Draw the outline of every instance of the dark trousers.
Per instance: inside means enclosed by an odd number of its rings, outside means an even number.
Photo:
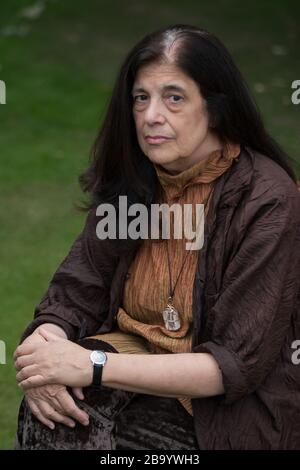
[[[55,430],[51,430],[34,417],[24,398],[19,411],[17,435],[15,448],[20,450],[31,449],[61,449],[118,450],[198,450],[193,417],[187,412],[176,398],[162,397],[125,391],[102,386],[99,390],[89,387],[84,389],[85,399],[82,401],[73,396],[74,400],[78,406],[89,414],[90,420],[88,427],[77,423],[73,429],[59,423],[55,424]],[[78,340],[77,343],[88,349],[100,349],[110,352],[118,352],[110,345],[100,340],[88,339]]]

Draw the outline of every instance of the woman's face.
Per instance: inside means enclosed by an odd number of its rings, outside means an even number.
[[[155,164],[159,164],[172,174],[183,171],[202,159],[206,158],[211,152],[222,147],[218,138],[211,131],[208,124],[209,118],[205,101],[202,97],[196,83],[173,64],[150,64],[139,69],[132,91],[133,101],[133,113],[139,145],[146,156]],[[163,136],[168,138],[163,140],[147,139],[147,136]]]

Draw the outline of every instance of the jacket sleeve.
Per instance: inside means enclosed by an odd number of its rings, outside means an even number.
[[[299,291],[300,275],[300,199],[297,192],[295,195],[283,196],[261,206],[254,216],[236,252],[225,271],[221,290],[214,305],[207,314],[211,324],[211,333],[208,341],[195,347],[192,352],[207,352],[213,355],[219,366],[222,373],[225,395],[219,398],[225,404],[230,404],[257,389],[275,365],[278,359],[295,311],[296,299]]]
[[[109,308],[110,284],[116,264],[117,259],[108,248],[108,241],[98,239],[96,235],[96,228],[97,222],[95,209],[90,209],[82,232],[74,242],[68,254],[58,268],[51,280],[47,291],[35,309],[34,319],[26,329],[22,336],[21,341],[31,334],[38,326],[44,323],[53,323],[63,328],[69,339],[74,339],[91,334],[99,328],[107,316]]]

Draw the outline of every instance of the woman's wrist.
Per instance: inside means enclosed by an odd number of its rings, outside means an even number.
[[[94,368],[93,364],[90,358],[91,350],[84,350],[86,351],[83,355],[83,364],[82,373],[84,382],[88,385],[85,385],[86,386],[92,385]],[[113,366],[113,361],[116,355],[113,353],[106,353],[107,357],[107,362],[103,365],[101,384],[105,386],[109,386],[108,383],[112,382],[111,374],[113,370],[114,364]]]
[[[82,365],[81,370],[82,380],[84,384],[83,386],[88,386],[92,385],[93,379],[93,365],[90,358],[91,350],[90,350],[83,348],[84,349],[82,353]]]

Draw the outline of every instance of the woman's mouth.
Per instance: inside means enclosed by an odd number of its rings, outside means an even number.
[[[152,137],[147,135],[146,140],[149,144],[160,144],[168,141],[172,139],[171,138],[160,136]]]

